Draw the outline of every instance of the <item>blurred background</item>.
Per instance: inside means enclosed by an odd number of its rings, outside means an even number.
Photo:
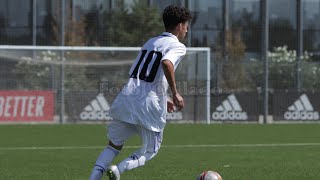
[[[140,47],[149,38],[161,33],[163,29],[161,14],[164,8],[171,4],[187,7],[191,10],[193,17],[187,37],[183,43],[188,47],[208,47],[210,51],[204,50],[190,50],[177,72],[178,84],[189,105],[183,111],[168,115],[168,120],[174,122],[243,122],[266,123],[289,122],[318,122],[320,107],[320,20],[320,0],[164,0],[160,1],[152,0],[0,0],[0,59],[0,123],[19,123],[42,122],[56,123],[103,122],[109,121],[107,112],[114,98],[126,81],[128,71],[138,51],[127,48],[121,49],[116,47]],[[56,46],[74,46],[89,47],[86,49],[63,49]],[[98,47],[114,47],[103,50]],[[206,69],[210,60],[210,72]],[[51,46],[41,49],[40,46]],[[205,91],[208,86],[211,92]]]

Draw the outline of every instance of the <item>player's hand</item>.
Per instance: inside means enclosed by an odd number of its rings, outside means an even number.
[[[174,104],[178,109],[179,112],[184,106],[184,100],[180,94],[178,93],[177,93],[173,95],[173,102]]]
[[[174,112],[174,102],[173,104],[172,100],[167,100],[167,112],[170,113]]]

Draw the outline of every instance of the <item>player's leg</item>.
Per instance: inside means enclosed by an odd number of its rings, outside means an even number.
[[[117,165],[120,174],[126,171],[145,165],[146,162],[150,160],[157,154],[162,142],[163,132],[156,132],[140,127],[139,132],[143,142],[143,147],[134,153],[129,157]]]
[[[117,146],[118,148],[113,147],[115,146],[110,140],[109,143],[106,148],[102,151],[96,161],[91,175],[89,179],[92,180],[100,180],[107,167],[110,165],[113,160],[119,153],[122,148],[122,146]]]
[[[133,125],[121,121],[115,120],[113,120],[108,127],[108,134],[109,142],[107,146],[101,153],[97,159],[89,179],[92,180],[100,180],[107,168],[112,162],[115,157],[119,154],[126,139],[133,135],[136,131],[136,130]]]

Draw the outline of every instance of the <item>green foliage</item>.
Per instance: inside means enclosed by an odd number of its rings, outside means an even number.
[[[50,85],[50,73],[52,70],[52,68],[48,62],[52,61],[51,52],[42,52],[41,54],[42,58],[40,58],[44,61],[33,61],[31,57],[22,57],[22,60],[17,63],[13,72],[17,74],[19,78],[19,80],[17,84],[19,89],[30,89],[34,90],[41,89],[49,89]]]
[[[39,53],[35,52],[35,57],[23,57],[15,66],[14,72],[20,77],[20,81],[18,83],[18,87],[21,89],[60,89],[61,71],[61,56],[57,52],[49,51],[43,51]],[[87,67],[74,63],[70,64],[71,60],[81,63],[82,59],[93,59],[92,54],[82,51],[68,52],[64,54],[65,62],[65,67],[64,69],[65,73],[64,86],[65,90],[81,90],[91,88],[97,88],[97,83],[100,79],[90,80],[87,76]],[[73,20],[71,16],[67,16],[69,22],[65,28],[65,40],[64,44],[67,46],[82,46],[86,45],[87,38],[85,30],[85,19],[80,19],[79,21]],[[59,35],[59,29],[58,24],[54,23],[52,18],[49,18],[47,23],[52,29],[48,35],[52,36],[53,39]],[[54,40],[53,43],[57,43]]]
[[[290,51],[287,49],[287,45],[282,47],[274,47],[272,52],[268,52],[269,66],[269,70],[270,78],[269,76],[270,83],[270,87],[274,89],[292,89],[295,87],[296,65],[297,55],[296,57],[296,52],[291,50]],[[301,60],[305,60],[310,57],[307,56],[306,57],[302,57]]]
[[[316,65],[316,63],[312,63],[311,60],[312,55],[306,51],[300,58],[300,64],[297,70],[297,64],[298,58],[297,54],[295,50],[288,50],[287,46],[282,47],[274,47],[273,51],[268,53],[268,57],[270,61],[270,77],[271,87],[277,89],[286,89],[295,88],[296,84],[296,78],[298,70],[302,77],[301,82],[304,87],[303,89],[307,90],[314,89],[315,85],[319,84],[316,78],[320,76],[319,65]]]
[[[142,46],[145,41],[151,37],[161,33],[163,31],[163,27],[161,17],[158,10],[154,7],[148,7],[147,4],[141,1],[135,1],[130,9],[125,9],[123,0],[118,2],[119,8],[111,10],[111,12],[105,15],[105,20],[104,20],[107,25],[107,35],[108,39],[107,46]]]
[[[20,79],[18,86],[21,89],[32,89],[30,90],[39,89],[50,89],[55,88],[52,86],[59,84],[60,79],[60,73],[58,69],[60,70],[61,62],[60,56],[56,52],[48,51],[42,51],[40,55],[34,60],[31,58],[26,57],[22,60],[17,63],[13,72],[19,75]],[[86,70],[85,66],[69,65],[65,65],[65,79],[64,83],[65,87],[65,90],[76,90],[90,88],[97,86],[95,82],[89,81],[86,75]]]
[[[314,90],[318,91],[320,88],[320,83],[319,79],[320,75],[320,63],[318,62],[303,62],[302,65],[302,81],[303,89],[306,90],[310,90],[314,91]]]
[[[316,62],[312,62],[312,55],[306,51],[300,58],[299,68],[297,68],[298,58],[297,54],[295,50],[288,50],[288,46],[282,46],[278,47],[274,47],[272,52],[268,52],[269,68],[269,82],[270,88],[275,89],[296,89],[296,84],[297,72],[299,72],[301,77],[302,90],[315,90],[320,88],[320,83],[318,79],[320,75],[320,64]],[[254,63],[258,61],[253,58],[253,65],[251,71],[252,72],[251,76],[255,78],[257,83],[261,80],[263,72],[263,68],[262,63]]]
[[[225,35],[226,39],[225,42],[225,50],[221,48],[218,48],[218,63],[222,65],[222,71],[221,75],[222,77],[222,81],[221,85],[223,89],[230,90],[249,89],[247,77],[246,76],[244,59],[245,55],[245,51],[246,47],[241,37],[241,33],[240,30],[235,30],[233,31],[227,31]]]
[[[286,46],[281,47],[281,46],[279,47],[274,47],[272,52],[268,52],[268,58],[272,61],[270,62],[281,63],[292,63],[296,62],[298,58],[295,50],[288,50],[288,47]],[[311,59],[312,54],[311,54],[306,51],[301,57],[300,56],[301,61],[307,61]]]

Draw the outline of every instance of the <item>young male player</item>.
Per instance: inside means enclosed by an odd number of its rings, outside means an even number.
[[[110,180],[119,180],[122,173],[129,170],[142,166],[156,155],[161,145],[163,132],[166,122],[166,112],[173,112],[175,105],[179,111],[184,107],[184,100],[178,92],[176,86],[174,71],[186,53],[186,48],[181,42],[184,38],[188,29],[189,21],[192,17],[188,9],[171,5],[165,8],[163,12],[163,20],[165,28],[165,32],[158,36],[150,39],[144,44],[129,72],[129,80],[115,99],[109,111],[109,116],[113,118],[112,122],[108,125],[108,134],[109,142],[107,147],[102,151],[95,164],[89,180],[100,180],[105,171]],[[110,166],[114,158],[118,155],[127,139],[131,136],[137,134],[141,137],[143,143],[142,148],[135,152],[129,157],[118,164]],[[173,102],[167,99],[167,93],[168,85],[171,91]]]

